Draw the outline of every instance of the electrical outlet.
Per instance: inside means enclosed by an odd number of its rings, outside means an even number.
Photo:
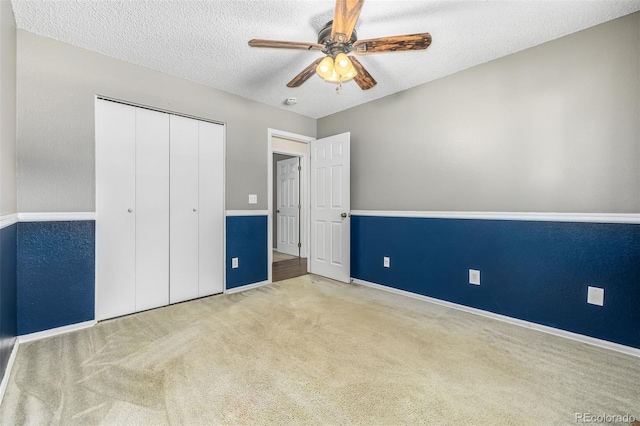
[[[236,257],[232,258],[232,268],[234,268],[234,269],[239,267],[238,259],[239,258]]]
[[[472,284],[476,285],[480,285],[480,272],[479,270],[469,269],[469,283]]]
[[[255,194],[249,194],[249,204],[257,204],[257,195]]]
[[[593,287],[589,286],[588,288],[588,292],[587,303],[599,306],[603,306],[604,302],[604,289],[602,288]]]
[[[390,258],[388,257],[383,257],[383,265],[385,268],[389,268],[390,266]]]

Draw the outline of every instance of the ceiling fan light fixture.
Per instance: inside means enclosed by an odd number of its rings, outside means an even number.
[[[326,79],[331,77],[334,70],[334,63],[333,59],[329,56],[327,56],[319,63],[316,69],[316,73],[321,77],[326,80]]]
[[[335,63],[336,71],[340,74],[346,74],[347,70],[348,70],[350,65],[351,65],[351,62],[345,53],[340,53],[336,56]]]
[[[347,55],[343,53],[339,53],[336,57],[335,63],[335,67],[336,73],[340,76],[342,81],[347,81],[355,77],[357,73],[351,61]]]
[[[350,64],[350,68],[349,69],[346,73],[342,75],[342,81],[347,81],[352,79],[357,76],[357,72],[353,66],[353,65]]]
[[[346,82],[354,78],[358,74],[352,63],[346,54],[341,53],[336,56],[335,62],[331,57],[327,56],[321,61],[316,70],[317,74],[327,82],[336,83]]]
[[[324,79],[325,82],[338,83],[340,82],[340,80],[339,76],[336,71],[335,68],[332,68],[332,71],[330,76]]]

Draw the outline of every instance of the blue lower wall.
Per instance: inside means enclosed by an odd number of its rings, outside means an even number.
[[[371,282],[585,335],[640,349],[640,225],[585,223],[410,218],[352,216],[352,277]],[[586,304],[588,285],[605,288],[605,301],[603,307]],[[468,269],[481,270],[481,286],[468,284]],[[383,256],[390,256],[391,268],[383,268]]]
[[[634,347],[640,347],[640,225],[584,223],[352,216],[352,277],[423,295]],[[95,225],[93,221],[27,222],[1,229],[0,273],[0,372],[4,368],[17,334],[21,335],[94,319],[95,275]],[[267,216],[228,216],[226,220],[226,289],[268,280]],[[586,304],[587,286],[604,287],[606,304],[602,307]],[[482,285],[478,286],[468,284],[468,269],[480,269]],[[391,268],[383,268],[383,256],[391,257]],[[239,268],[231,269],[232,257],[239,257]]]
[[[228,289],[263,281],[268,280],[267,223],[267,215],[263,216],[226,216],[226,288]],[[235,269],[231,268],[231,260],[234,256],[239,258],[239,267]]]
[[[0,229],[0,380],[3,376],[12,350],[15,344],[17,334],[16,315],[16,287],[17,283],[16,264],[16,251],[17,223],[10,226]]]
[[[90,320],[94,320],[95,288],[95,221],[65,221],[63,222],[22,222],[18,224],[17,245],[17,324],[18,334],[22,335]]]

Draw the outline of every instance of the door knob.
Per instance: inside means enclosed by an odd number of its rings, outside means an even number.
[[[347,217],[347,213],[344,213],[344,211],[341,215],[342,218],[346,218]]]
[[[132,207],[131,209],[130,207],[127,211],[130,213],[134,212],[133,211]]]
[[[280,213],[280,212],[279,208],[276,212],[279,213]]]
[[[198,210],[195,208],[193,208],[193,212],[196,212]]]

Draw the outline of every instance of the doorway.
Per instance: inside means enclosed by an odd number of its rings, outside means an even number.
[[[315,138],[269,129],[269,150],[268,175],[270,179],[268,199],[269,217],[269,282],[275,282],[307,274],[310,269],[307,261],[309,250],[309,176],[308,167],[309,163],[310,143]]]
[[[307,258],[302,256],[301,227],[302,229],[301,174],[302,166],[301,157],[273,152],[273,173],[272,184],[273,188],[272,235],[273,247],[272,278],[275,282],[307,274]]]
[[[295,164],[295,157],[299,162],[299,222],[297,243],[295,238],[291,239],[299,250],[297,270],[296,274],[313,273],[344,282],[350,282],[350,133],[345,133],[319,139],[268,128],[267,169],[268,187],[268,283],[284,279],[279,274],[274,277],[274,243],[278,237],[274,233],[274,219],[278,215],[274,207],[277,203],[277,191],[274,187],[273,179],[277,171],[277,161],[274,167],[274,154],[284,154]],[[301,266],[303,258],[306,265]]]

